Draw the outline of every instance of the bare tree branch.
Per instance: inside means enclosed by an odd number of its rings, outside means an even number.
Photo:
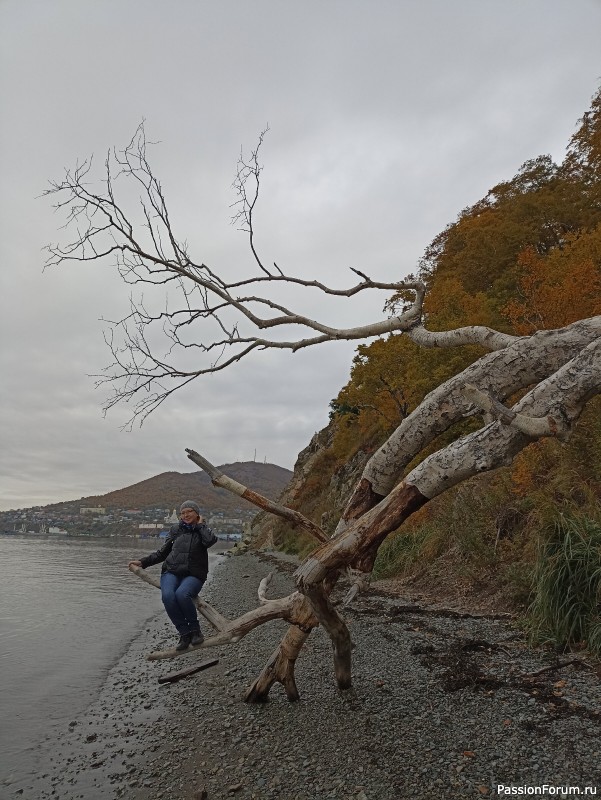
[[[164,189],[153,173],[147,155],[150,144],[142,122],[123,151],[110,150],[105,159],[103,179],[96,185],[91,182],[92,158],[65,172],[62,180],[51,182],[44,195],[56,198],[55,209],[67,215],[65,229],[74,231],[72,240],[64,245],[48,245],[47,266],[76,262],[113,260],[123,281],[139,290],[170,285],[173,289],[161,310],[147,308],[141,295],[132,295],[129,315],[112,322],[105,336],[112,360],[97,378],[97,386],[109,386],[112,391],[104,406],[105,413],[120,402],[130,403],[133,409],[130,423],[141,422],[175,392],[201,376],[223,370],[258,350],[275,349],[295,351],[329,341],[360,340],[402,332],[424,346],[435,347],[476,343],[493,350],[506,347],[516,338],[477,326],[444,333],[426,331],[421,322],[424,287],[420,281],[377,281],[358,268],[350,268],[362,280],[347,288],[330,287],[318,280],[287,275],[276,263],[272,272],[256,250],[254,222],[259,196],[262,167],[258,157],[268,128],[261,133],[258,144],[247,159],[241,152],[233,186],[236,192],[233,220],[249,237],[250,250],[259,273],[228,283],[218,270],[192,260],[185,244],[176,236],[168,211]],[[250,294],[238,295],[238,290],[251,286],[264,287],[266,292],[281,286],[295,286],[333,297],[350,298],[365,290],[407,291],[415,298],[401,313],[350,328],[336,328],[281,304],[274,296]],[[137,208],[126,210],[132,187],[138,188]],[[199,362],[191,367],[188,352],[195,352]],[[300,331],[299,335],[279,337],[279,331]],[[164,341],[164,355],[158,341]],[[273,337],[263,335],[272,330]]]
[[[43,194],[54,197],[56,210],[65,216],[66,243],[49,245],[47,266],[73,262],[114,262],[123,281],[132,289],[129,314],[110,323],[104,335],[112,360],[96,381],[113,389],[104,410],[124,401],[133,403],[133,418],[142,421],[179,389],[203,375],[218,372],[259,351],[268,349],[296,351],[326,342],[404,334],[419,346],[445,348],[476,344],[487,351],[469,367],[431,392],[411,414],[394,382],[380,376],[402,423],[370,459],[345,509],[334,537],[329,540],[319,526],[297,511],[267,499],[223,474],[195,450],[187,450],[189,458],[207,472],[213,482],[309,533],[319,544],[296,571],[297,590],[287,597],[270,600],[267,596],[269,575],[258,588],[259,607],[231,621],[200,599],[196,605],[215,630],[200,648],[233,643],[269,620],[283,619],[291,626],[246,695],[248,701],[265,700],[274,682],[281,682],[290,701],[299,698],[294,676],[295,662],[311,630],[321,623],[332,640],[336,680],[340,689],[351,686],[351,638],[345,622],[330,596],[343,571],[352,577],[346,604],[367,585],[378,549],[387,536],[432,498],[472,476],[509,463],[515,454],[541,435],[568,438],[587,400],[601,391],[601,316],[583,320],[558,330],[541,331],[530,336],[513,336],[479,325],[444,332],[428,332],[423,321],[424,284],[415,280],[384,282],[371,278],[364,269],[349,267],[359,279],[346,289],[288,274],[274,261],[263,258],[256,247],[255,222],[263,172],[259,157],[267,127],[248,158],[241,151],[234,183],[233,221],[248,237],[252,260],[250,273],[233,281],[226,280],[224,270],[191,260],[186,242],[176,235],[168,210],[165,191],[153,173],[147,155],[149,145],[142,122],[123,151],[109,151],[104,163],[104,174],[99,184],[92,183],[93,158],[77,164]],[[303,292],[346,300],[368,290],[393,291],[389,318],[357,323],[354,327],[334,327],[281,300],[281,287],[294,287],[295,303]],[[439,435],[474,412],[474,407],[487,416],[482,427],[431,454],[411,470],[409,464]],[[180,656],[174,649],[151,654],[153,660]],[[504,405],[517,391],[527,393],[512,409]],[[155,587],[159,583],[141,570],[131,570]]]
[[[223,488],[247,500],[261,509],[286,519],[294,527],[301,527],[314,538],[322,542],[327,541],[327,536],[318,526],[299,512],[276,503],[251,490],[224,474],[194,450],[186,449],[189,459],[202,468],[211,479],[213,485]]]
[[[508,408],[492,397],[490,393],[481,391],[471,384],[466,384],[464,394],[468,400],[478,406],[493,418],[506,425],[512,425],[523,433],[535,439],[547,436],[554,436],[565,441],[569,437],[570,429],[563,419],[550,416],[542,418],[529,417],[523,414],[519,414]]]

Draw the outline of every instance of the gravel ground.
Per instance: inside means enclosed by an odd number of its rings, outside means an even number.
[[[73,720],[59,742],[49,743],[40,770],[27,787],[9,787],[9,797],[20,795],[34,800],[215,800],[216,798],[282,798],[283,800],[433,800],[506,795],[496,787],[594,787],[601,796],[601,691],[596,666],[579,657],[575,663],[559,667],[556,656],[545,651],[530,652],[507,620],[466,615],[418,605],[409,597],[393,597],[374,592],[344,612],[354,641],[353,690],[338,693],[333,679],[331,645],[321,628],[312,633],[297,663],[297,682],[302,701],[290,704],[279,685],[273,687],[268,704],[250,707],[241,698],[286,629],[285,623],[271,623],[253,632],[239,643],[173,661],[147,662],[143,654],[175,643],[170,625],[162,614],[140,635],[109,675],[101,695],[81,719]],[[256,605],[258,581],[277,566],[269,596],[276,597],[292,590],[293,563],[249,554],[225,558],[202,595],[226,616],[235,616]],[[158,685],[157,677],[209,657],[219,657],[218,665],[173,684]],[[560,665],[574,657],[562,656]]]

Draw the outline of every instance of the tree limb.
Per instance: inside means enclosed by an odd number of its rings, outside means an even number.
[[[464,392],[467,399],[479,407],[494,419],[498,419],[503,424],[513,426],[523,433],[532,438],[536,439],[548,436],[554,436],[566,442],[570,433],[570,428],[561,417],[548,416],[539,418],[516,413],[499,402],[488,392],[483,392],[470,384],[466,384]]]
[[[285,519],[294,527],[301,527],[314,538],[321,542],[327,541],[327,536],[318,526],[299,512],[276,503],[249,489],[233,479],[227,476],[196,451],[186,448],[187,457],[203,469],[211,479],[213,485],[224,489],[245,499],[263,510],[270,512]]]
[[[434,497],[475,475],[510,463],[515,455],[531,441],[531,437],[514,426],[508,426],[495,421],[430,455],[409,473],[401,483],[375,506],[326,543],[315,550],[295,572],[297,587],[305,593],[333,572],[368,554],[381,543],[388,534],[400,526],[405,519]],[[515,413],[533,417],[562,416],[568,427],[572,427],[590,398],[601,391],[601,338],[597,338],[553,374],[533,388],[514,408]]]
[[[465,383],[472,384],[502,400],[522,389],[542,381],[579,353],[587,345],[601,336],[601,316],[577,322],[558,330],[537,332],[531,336],[518,338],[502,350],[488,353],[429,393],[414,411],[407,416],[382,446],[375,452],[366,465],[361,479],[348,501],[337,527],[337,533],[378,503],[389,493],[398,482],[406,466],[428,445],[438,436],[469,414],[471,402],[464,396]]]
[[[265,590],[271,578],[271,573],[262,579],[259,589],[259,596],[261,600],[261,606],[248,612],[233,620],[228,620],[198,596],[195,602],[200,612],[217,631],[215,635],[205,638],[203,643],[187,650],[178,651],[174,648],[150,653],[147,658],[151,660],[168,659],[190,654],[200,649],[235,643],[259,626],[275,619],[282,619],[306,633],[319,622],[308,608],[307,599],[297,591],[285,597],[271,600],[265,598]],[[142,580],[152,586],[160,589],[160,581],[140,567],[130,566],[130,571]]]

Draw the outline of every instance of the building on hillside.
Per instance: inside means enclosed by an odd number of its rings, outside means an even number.
[[[80,510],[80,515],[85,515],[89,514],[98,515],[103,515],[106,513],[106,509],[101,507],[81,507]]]
[[[168,524],[176,524],[180,521],[178,516],[175,507],[170,515],[165,517],[164,522]]]

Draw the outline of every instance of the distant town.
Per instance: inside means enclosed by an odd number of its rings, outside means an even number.
[[[139,509],[83,506],[75,502],[62,504],[60,509],[43,506],[0,512],[0,532],[5,535],[56,536],[82,536],[103,538],[112,537],[132,537],[142,539],[158,539],[166,537],[170,527],[179,521],[177,509],[159,507]],[[250,509],[237,511],[235,516],[213,510],[203,515],[203,519],[221,540],[240,541],[257,511]]]

